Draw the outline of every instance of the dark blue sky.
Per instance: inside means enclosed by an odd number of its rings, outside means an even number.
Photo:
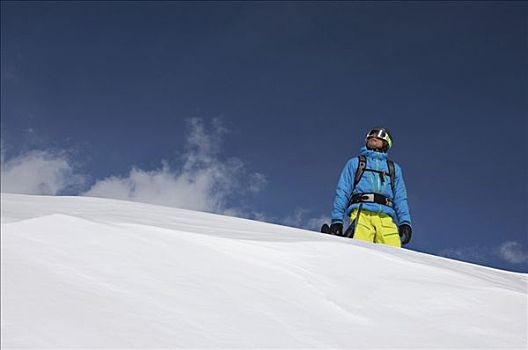
[[[133,166],[148,170],[159,167],[161,159],[173,159],[185,143],[186,118],[197,117],[206,120],[221,117],[230,132],[224,137],[222,154],[242,160],[248,169],[264,174],[268,185],[258,195],[233,199],[236,205],[246,205],[268,217],[281,218],[301,207],[314,217],[329,214],[340,170],[350,157],[356,156],[368,128],[382,124],[392,131],[395,145],[389,156],[401,165],[406,179],[415,233],[409,248],[517,271],[528,271],[527,210],[528,187],[527,160],[527,53],[527,4],[520,2],[93,2],[2,2],[1,45],[1,111],[2,143],[7,159],[32,149],[73,149],[76,165],[94,181],[112,175],[126,175]],[[514,242],[525,263],[513,263],[500,258],[495,252],[504,242]]]

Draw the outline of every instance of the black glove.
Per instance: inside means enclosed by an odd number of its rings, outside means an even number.
[[[404,245],[408,244],[411,239],[412,233],[412,228],[407,224],[403,224],[399,226],[399,235],[401,239],[402,245]]]
[[[330,227],[330,233],[336,235],[340,235],[341,237],[343,230],[343,224],[338,222],[334,223],[332,223]]]

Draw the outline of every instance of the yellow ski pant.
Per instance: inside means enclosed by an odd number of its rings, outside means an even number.
[[[393,221],[392,217],[384,213],[380,213],[362,210],[360,211],[359,218],[357,216],[358,209],[354,209],[350,215],[351,224],[355,224],[355,230],[353,238],[358,240],[376,243],[380,243],[401,248],[401,241],[398,232],[398,228]]]

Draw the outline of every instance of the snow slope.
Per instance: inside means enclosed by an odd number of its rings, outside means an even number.
[[[223,216],[131,202],[83,197],[55,197],[1,194],[1,348],[31,347],[36,348],[136,348],[140,347],[159,348],[437,348],[527,348],[527,275],[502,271],[401,249],[365,243],[282,226]]]

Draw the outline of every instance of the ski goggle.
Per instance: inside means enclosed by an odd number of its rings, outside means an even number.
[[[373,137],[384,140],[388,143],[388,148],[391,148],[392,146],[392,141],[390,137],[386,131],[382,129],[373,129],[367,134],[366,139],[367,140],[372,137]]]

